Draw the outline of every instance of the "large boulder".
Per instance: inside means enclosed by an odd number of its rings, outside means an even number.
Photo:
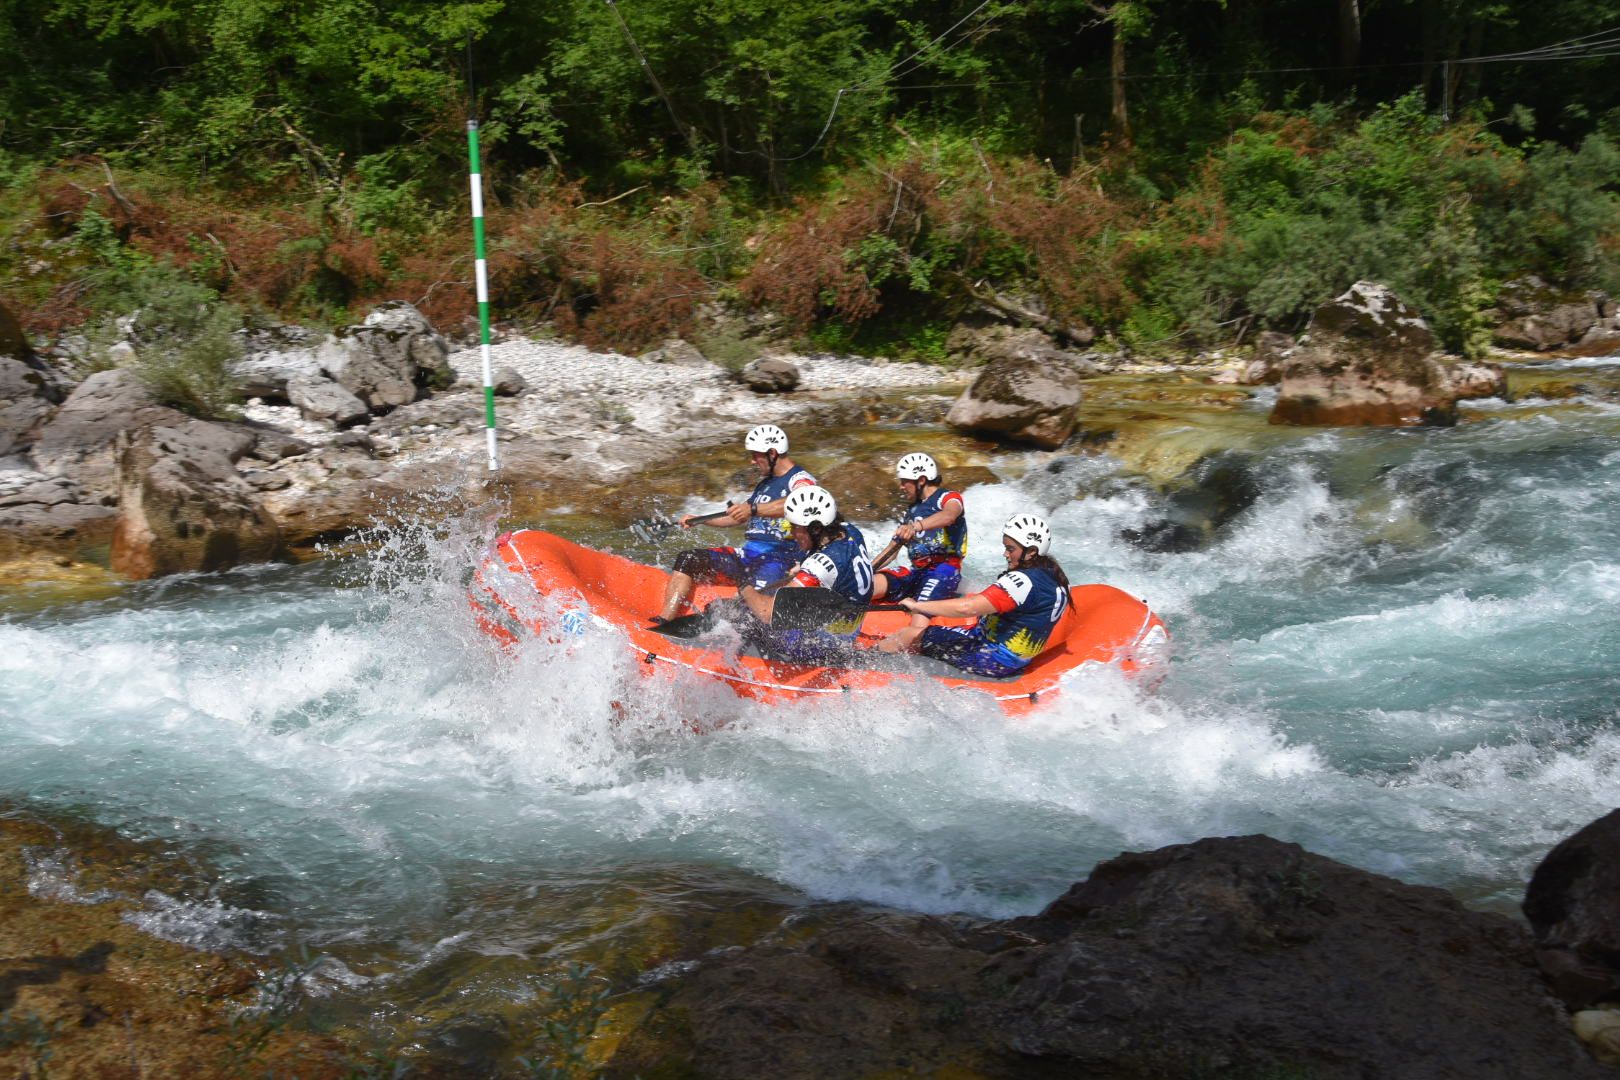
[[[740,381],[757,393],[783,393],[792,391],[798,386],[801,376],[798,367],[787,360],[777,357],[763,357],[755,360],[744,366],[738,375]]]
[[[238,474],[233,461],[252,445],[252,439],[218,426],[190,420],[173,426],[157,426],[120,434],[118,441],[119,515],[112,541],[110,565],[115,572],[136,580],[189,571],[218,571],[244,563],[271,561],[283,553],[278,524],[262,506],[253,487]]]
[[[945,421],[958,430],[1031,444],[1048,450],[1061,446],[1075,430],[1082,397],[1080,373],[1072,365],[1047,359],[1007,357],[989,363],[952,406]]]
[[[1539,351],[1555,349],[1578,342],[1606,315],[1612,317],[1614,313],[1607,297],[1598,293],[1572,293],[1560,291],[1533,275],[1509,281],[1498,291],[1497,308],[1504,319],[1494,332],[1494,341],[1503,347]]]
[[[1526,891],[1523,910],[1537,941],[1537,957],[1558,995],[1573,1008],[1582,1008],[1600,1001],[1620,1001],[1620,809],[1590,823],[1555,846],[1535,869]]]
[[[316,350],[316,361],[324,372],[375,411],[386,411],[417,400],[430,386],[449,387],[455,378],[448,364],[449,346],[420,312],[408,304],[397,302],[383,305],[368,315],[362,324],[343,328],[330,335]]]
[[[83,493],[77,483],[65,477],[48,475],[23,467],[0,468],[0,560],[11,560],[39,552],[73,554],[79,556],[96,555],[110,540],[117,511],[107,506],[82,504]]]
[[[366,403],[339,383],[318,374],[300,375],[290,377],[286,386],[286,399],[298,409],[305,419],[329,422],[340,428],[352,426],[371,415]]]
[[[1499,1077],[1598,1078],[1609,1074],[1588,1059],[1532,961],[1529,933],[1514,919],[1467,910],[1447,893],[1360,871],[1265,836],[1205,840],[1106,861],[1036,917],[987,922],[841,908],[807,912],[754,946],[685,955],[662,967],[604,1070],[610,1078],[662,1072],[709,1077],[923,1075],[1153,1077],[1309,1076],[1324,1080],[1400,1077],[1453,1080]]]
[[[189,418],[176,410],[158,404],[148,385],[132,370],[116,369],[94,373],[78,386],[41,430],[30,452],[38,468],[45,474],[68,477],[82,486],[85,502],[115,503],[119,487],[115,443],[120,433],[160,424],[184,424]]]
[[[0,457],[9,456],[31,445],[61,399],[53,382],[40,370],[21,359],[0,353]]]
[[[1447,360],[1435,352],[1436,341],[1426,322],[1385,286],[1363,280],[1317,309],[1302,343],[1284,360],[1278,398],[1269,417],[1273,424],[1340,426],[1369,425],[1406,426],[1455,424],[1456,404],[1464,388],[1455,383]]]

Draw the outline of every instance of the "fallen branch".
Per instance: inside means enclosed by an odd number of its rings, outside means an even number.
[[[994,313],[1010,319],[1020,324],[1038,329],[1056,338],[1080,347],[1089,346],[1095,339],[1095,332],[1088,327],[1074,327],[1028,308],[1004,297],[983,285],[958,275],[958,280],[974,300]]]
[[[580,210],[591,207],[606,206],[635,193],[645,189],[649,185],[641,185],[625,192],[605,200],[579,204],[575,209]]]

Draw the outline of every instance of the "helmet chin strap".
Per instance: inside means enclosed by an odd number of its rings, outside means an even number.
[[[774,475],[775,467],[781,455],[773,449],[765,451],[768,465],[767,473],[767,477]]]

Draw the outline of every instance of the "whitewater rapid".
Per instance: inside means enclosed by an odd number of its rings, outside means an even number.
[[[476,630],[465,600],[466,573],[489,538],[482,518],[398,524],[369,555],[140,584],[115,598],[7,615],[0,622],[0,793],[203,852],[223,882],[209,897],[156,898],[146,907],[153,931],[199,944],[273,950],[290,940],[388,949],[414,965],[459,949],[498,950],[496,896],[662,873],[731,875],[765,892],[998,916],[1035,912],[1105,857],[1208,836],[1263,832],[1357,866],[1457,891],[1470,904],[1512,912],[1531,867],[1553,842],[1619,803],[1620,501],[1615,499],[1617,411],[1595,405],[1555,416],[1505,407],[1451,432],[1329,432],[1296,441],[1256,466],[1259,500],[1193,554],[1146,554],[1120,537],[1162,511],[1162,499],[1102,458],[1070,459],[968,490],[971,584],[994,576],[998,524],[1020,509],[1051,510],[1058,557],[1075,581],[1105,581],[1147,599],[1175,634],[1171,672],[1156,693],[1101,671],[1029,719],[1010,721],[991,703],[926,684],[828,703],[759,706],[686,672],[645,677],[608,629],[500,653]]]

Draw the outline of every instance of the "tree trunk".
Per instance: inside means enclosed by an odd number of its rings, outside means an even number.
[[[1339,36],[1339,66],[1345,70],[1341,73],[1345,82],[1353,82],[1353,73],[1349,70],[1358,63],[1361,44],[1361,15],[1359,9],[1359,0],[1337,0],[1338,6]]]
[[[1112,120],[1121,146],[1128,147],[1133,143],[1128,113],[1126,87],[1126,64],[1125,39],[1123,33],[1116,27],[1114,31],[1111,60]]]

